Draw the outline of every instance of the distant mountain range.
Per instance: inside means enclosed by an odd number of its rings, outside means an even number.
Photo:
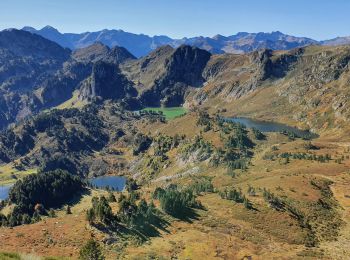
[[[175,48],[183,44],[198,47],[206,50],[214,54],[229,53],[245,53],[264,48],[275,50],[286,50],[311,45],[342,45],[350,43],[350,37],[336,37],[338,38],[322,41],[317,41],[310,38],[293,36],[284,34],[278,31],[270,33],[261,32],[257,33],[240,32],[234,35],[228,36],[217,35],[213,37],[205,37],[201,36],[197,37],[177,39],[173,39],[167,36],[150,36],[142,34],[137,34],[126,32],[122,30],[103,30],[95,32],[73,33],[62,33],[50,26],[46,26],[39,30],[32,27],[24,27],[23,30],[40,35],[63,46],[73,50],[89,46],[96,42],[100,42],[110,47],[118,46],[123,47],[130,51],[134,56],[138,57],[145,56],[152,51],[161,46],[165,45],[169,45]]]

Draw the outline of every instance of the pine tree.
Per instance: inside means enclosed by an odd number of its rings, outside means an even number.
[[[104,260],[105,258],[103,255],[100,245],[95,241],[96,240],[91,239],[81,248],[80,253],[80,257],[78,257],[82,260]]]
[[[67,214],[72,214],[71,209],[72,208],[68,205],[66,209],[66,214],[69,215]]]
[[[95,219],[95,214],[93,208],[89,209],[88,209],[86,213],[86,220],[90,223],[88,224],[92,225]]]

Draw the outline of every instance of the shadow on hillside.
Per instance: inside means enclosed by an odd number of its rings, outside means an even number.
[[[180,213],[176,214],[172,214],[172,216],[182,221],[188,222],[189,223],[193,223],[194,220],[198,220],[199,218],[199,214],[192,208],[186,208]]]
[[[55,207],[52,207],[53,209],[58,210],[63,210],[66,206],[70,206],[71,207],[77,204],[79,204],[84,196],[88,196],[91,195],[91,191],[88,189],[85,188],[79,192],[76,193],[72,195],[72,197],[67,201]]]
[[[85,196],[91,195],[91,190],[84,188],[83,190],[78,193],[74,194],[72,198],[65,204],[71,206],[72,206],[79,203],[80,201],[81,203],[81,199]]]
[[[161,230],[167,233],[170,233],[167,229],[170,223],[163,219],[157,216],[155,220],[151,223],[145,223],[137,225],[131,228],[124,227],[121,227],[120,232],[124,235],[130,235],[135,236],[143,242],[144,242],[148,240],[153,237],[157,237],[161,236],[160,230]]]
[[[130,236],[137,237],[142,243],[148,240],[152,237],[158,237],[161,235],[160,230],[167,233],[171,233],[166,228],[171,224],[160,216],[154,215],[151,223],[144,221],[140,221],[140,223],[135,223],[132,227],[128,227],[120,223],[116,223],[115,225],[111,224],[107,226],[100,223],[93,224],[94,227],[100,231],[113,237],[115,233],[121,236],[126,237]]]

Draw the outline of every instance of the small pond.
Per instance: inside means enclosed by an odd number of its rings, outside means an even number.
[[[124,189],[126,182],[126,178],[122,176],[101,176],[97,177],[89,179],[89,181],[93,186],[98,188],[101,189],[108,189],[117,191],[121,191]]]
[[[301,138],[309,138],[307,139],[319,137],[318,136],[318,135],[309,131],[300,129],[283,124],[274,122],[263,121],[251,119],[249,118],[240,117],[237,117],[233,118],[224,118],[227,120],[242,124],[248,128],[255,128],[261,131],[262,132],[290,132]]]
[[[13,185],[0,185],[0,201],[3,200],[7,199],[8,197],[9,191],[12,186]]]

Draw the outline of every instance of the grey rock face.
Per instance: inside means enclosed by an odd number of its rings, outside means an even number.
[[[116,64],[100,61],[94,64],[91,77],[86,80],[80,90],[79,98],[83,100],[88,99],[92,99],[97,97],[101,97],[103,99],[122,99],[128,96],[135,96],[137,92],[132,86],[132,84],[122,75],[120,70]]]
[[[203,70],[210,58],[210,53],[195,47],[187,46],[182,46],[174,50],[167,52],[167,58],[159,60],[163,61],[161,72],[145,91],[140,94],[140,99],[143,104],[149,106],[165,105],[166,106],[177,106],[183,104],[186,94],[190,87],[200,87],[204,81],[202,74]],[[148,65],[144,65],[144,70],[147,70]]]

